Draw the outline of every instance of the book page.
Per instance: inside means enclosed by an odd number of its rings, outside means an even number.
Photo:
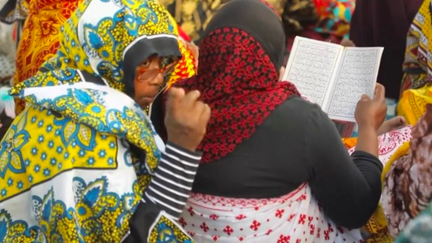
[[[329,118],[337,120],[355,122],[354,114],[357,103],[363,94],[368,94],[372,99],[374,92],[383,48],[379,47],[375,48],[346,48],[343,54],[333,90],[329,99],[328,108],[327,107]]]
[[[300,37],[296,37],[288,62],[284,76],[282,80],[292,82],[298,89],[300,93],[308,98],[312,102],[321,106],[323,105],[331,83],[334,78],[339,58],[342,54],[343,50],[342,46],[337,45],[326,42],[317,41]]]

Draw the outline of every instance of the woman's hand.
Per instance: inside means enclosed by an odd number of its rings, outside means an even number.
[[[385,90],[383,86],[379,84],[377,84],[375,92],[375,97],[371,100],[367,95],[363,95],[357,105],[355,112],[355,118],[358,124],[358,140],[356,150],[363,151],[378,157],[378,130],[382,125],[386,117],[387,110],[387,106],[385,100]]]
[[[355,118],[359,127],[359,131],[363,127],[369,127],[374,128],[376,132],[383,123],[386,117],[387,111],[387,106],[385,100],[385,88],[381,84],[377,84],[376,86],[374,99],[372,99],[367,95],[363,95],[360,100],[357,104],[355,112]]]
[[[200,96],[200,91],[192,91],[186,94],[184,89],[171,87],[169,90],[166,109],[165,124],[168,136],[168,141],[194,152],[202,140],[206,132],[206,127],[211,115],[210,107],[206,104],[198,100]]]

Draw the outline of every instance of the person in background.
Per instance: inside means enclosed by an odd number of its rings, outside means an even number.
[[[380,177],[382,166],[378,159],[377,130],[384,121],[386,110],[383,87],[378,85],[374,99],[364,96],[359,102],[356,112],[357,121],[361,127],[357,151],[349,156],[333,124],[318,106],[302,99],[294,86],[288,82],[278,82],[286,45],[282,23],[274,11],[261,2],[252,0],[233,0],[222,7],[209,23],[200,45],[199,67],[198,74],[190,79],[177,82],[175,86],[190,90],[200,90],[203,101],[211,107],[212,113],[205,137],[199,147],[203,154],[191,195],[179,221],[197,242],[315,242],[319,240],[333,242],[362,242],[359,228],[367,222],[377,206],[381,193]]]
[[[419,95],[429,95],[430,87],[432,83],[432,57],[431,59],[432,48],[430,44],[432,39],[432,27],[431,23],[424,20],[432,17],[430,0],[425,0],[421,6],[409,29],[406,39],[406,48],[404,66],[403,72],[404,72],[402,84],[400,91],[402,95],[402,97],[398,104],[397,111],[398,114],[405,117],[408,123],[414,125],[423,115],[425,111],[424,103],[422,99],[418,99]],[[404,92],[408,90],[412,90],[409,92]],[[410,95],[414,93],[418,95]]]
[[[15,47],[13,48],[17,49],[18,44],[26,17],[29,12],[29,0],[0,0],[0,22],[13,25],[14,27],[14,33]]]
[[[168,11],[172,14],[176,21],[190,38],[194,42],[198,45],[202,38],[205,28],[211,19],[223,5],[229,2],[231,0],[202,0],[198,1],[194,0],[160,0],[161,4],[167,7]],[[268,4],[270,5],[280,14],[282,13],[284,4],[285,4],[286,0],[267,0]]]
[[[170,240],[183,243],[192,243],[192,239],[177,223],[192,186],[201,155],[196,149],[205,133],[210,114],[210,107],[199,100],[200,92],[171,88],[168,94],[165,122],[169,139],[165,145],[155,131],[142,106],[151,102],[151,97],[157,92],[172,69],[182,57],[175,28],[168,12],[156,1],[128,1],[84,0],[78,5],[76,10],[60,29],[58,53],[41,66],[35,76],[16,85],[10,90],[11,94],[26,101],[28,105],[16,118],[1,141],[0,156],[0,242],[8,243],[21,242],[160,242]]]
[[[405,143],[399,148],[391,159],[386,165],[383,172],[383,188],[382,203],[383,211],[387,220],[389,232],[393,237],[397,237],[406,228],[410,221],[416,217],[424,210],[428,211],[427,207],[432,200],[432,151],[431,147],[432,135],[432,88],[429,88],[427,94],[420,94],[415,92],[415,90],[407,90],[403,96],[416,96],[416,100],[420,101],[416,105],[421,106],[424,113],[412,128],[412,137],[411,141]],[[432,234],[432,230],[428,232],[429,236]],[[416,243],[422,241],[412,241]]]
[[[351,16],[356,6],[356,1],[352,0],[287,0],[284,6],[284,10],[282,16],[285,31],[287,35],[288,51],[291,50],[295,37],[300,36],[322,41],[326,41],[346,46],[350,46],[354,45],[349,40],[349,35]]]
[[[404,68],[404,78],[401,90],[402,95],[398,105],[398,114],[403,116],[409,124],[414,125],[412,132],[413,140],[400,148],[385,169],[383,191],[383,206],[390,232],[394,236],[401,234],[396,242],[429,242],[432,232],[427,225],[430,220],[430,203],[432,199],[431,184],[431,176],[432,160],[430,146],[432,137],[430,133],[432,125],[432,107],[431,65],[430,53],[432,49],[429,42],[432,38],[432,24],[426,20],[432,18],[431,7],[431,0],[424,0],[408,32],[407,39]]]
[[[50,0],[44,1],[26,0],[17,2],[12,0],[9,0],[1,12],[5,19],[9,19],[9,22],[14,21],[20,21],[25,19],[17,50],[15,73],[12,83],[17,84],[34,76],[42,64],[56,54],[59,47],[60,31],[60,27],[71,15],[76,8],[78,3],[83,0],[72,0],[68,1],[62,0]],[[16,99],[16,112],[19,113],[24,109],[25,105],[24,101]]]
[[[11,24],[15,22],[19,22],[19,25],[22,25],[27,16],[29,12],[29,1],[31,0],[0,0],[0,21],[6,23]]]
[[[371,0],[356,0],[356,8],[352,17],[350,34],[350,38],[357,47],[366,47],[379,46],[384,47],[384,52],[382,57],[380,69],[378,77],[378,81],[386,87],[386,96],[396,102],[399,98],[400,94],[400,83],[402,79],[402,66],[404,58],[404,52],[406,40],[406,34],[423,0],[383,0],[379,1]]]

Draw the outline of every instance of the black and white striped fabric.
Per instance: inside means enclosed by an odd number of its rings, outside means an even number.
[[[191,152],[172,144],[167,143],[165,151],[156,170],[153,178],[145,192],[143,198],[144,202],[151,201],[157,205],[175,220],[177,221],[185,205],[191,191],[194,180],[202,154],[198,152]]]

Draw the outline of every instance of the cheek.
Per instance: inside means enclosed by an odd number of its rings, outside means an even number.
[[[135,82],[135,97],[138,98],[144,95],[145,95],[147,87],[146,88],[147,84],[145,83],[143,83]]]

